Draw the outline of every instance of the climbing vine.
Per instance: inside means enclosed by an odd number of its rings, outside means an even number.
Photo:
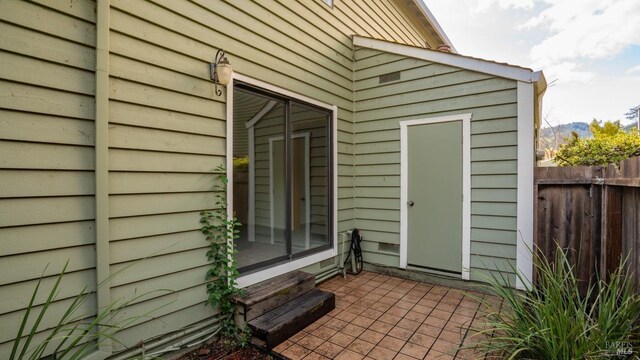
[[[231,299],[236,295],[241,295],[241,291],[237,285],[237,278],[239,274],[237,270],[235,256],[237,252],[233,240],[239,237],[237,227],[241,226],[234,214],[230,218],[227,213],[228,204],[227,197],[228,178],[224,167],[218,166],[215,170],[217,181],[214,185],[215,197],[215,205],[213,209],[200,212],[201,217],[200,222],[202,226],[201,231],[205,236],[210,245],[210,249],[206,253],[210,266],[206,274],[208,299],[206,303],[219,310],[220,318],[220,334],[225,337],[234,338],[242,337],[243,333],[239,330],[234,321],[234,304]]]

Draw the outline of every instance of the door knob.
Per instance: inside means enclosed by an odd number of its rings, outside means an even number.
[[[414,204],[414,202],[412,201],[408,201],[407,203],[411,208]]]

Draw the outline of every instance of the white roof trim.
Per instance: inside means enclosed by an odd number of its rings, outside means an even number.
[[[277,103],[275,100],[271,100],[265,104],[258,113],[255,114],[250,120],[245,123],[245,126],[247,129],[253,126],[259,121],[270,111],[274,108]]]
[[[532,70],[506,64],[497,63],[485,60],[467,57],[459,55],[432,50],[374,39],[353,35],[353,45],[397,54],[452,66],[464,69],[488,74],[524,82],[531,83],[538,81],[540,79],[541,73]]]
[[[414,0],[414,1],[422,11],[424,15],[428,20],[431,24],[436,32],[445,42],[449,46],[452,51],[456,53],[458,52],[451,41],[446,34],[434,16],[428,8],[424,2],[424,0]]]

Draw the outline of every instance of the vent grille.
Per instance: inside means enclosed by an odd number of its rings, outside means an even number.
[[[378,250],[381,251],[396,253],[399,253],[399,245],[397,244],[382,243],[378,243]]]
[[[395,72],[381,75],[379,77],[379,84],[400,80],[401,76],[401,72],[399,71]]]

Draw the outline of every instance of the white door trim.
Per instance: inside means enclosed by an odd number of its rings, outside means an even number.
[[[296,133],[292,134],[292,138],[304,138],[304,143],[305,175],[305,220],[306,224],[305,231],[305,249],[310,249],[310,243],[311,211],[310,202],[310,135],[309,131],[302,133]],[[274,210],[273,171],[273,143],[276,141],[281,141],[285,138],[282,136],[269,137],[269,185],[270,207],[271,244],[274,244],[274,229],[275,223],[273,215],[274,215]]]
[[[412,126],[447,122],[462,121],[462,191],[463,195],[462,212],[462,272],[461,277],[465,280],[469,280],[470,258],[471,213],[471,168],[470,123],[472,115],[471,113],[462,114],[403,121],[399,122],[400,128],[400,145],[401,149],[400,160],[400,212],[400,268],[407,269],[408,245],[408,207],[407,203],[408,199],[408,127]]]
[[[228,208],[227,217],[233,216],[233,99],[233,93],[234,79],[295,99],[324,108],[331,111],[332,153],[333,206],[331,218],[333,233],[329,235],[334,246],[330,249],[266,269],[242,276],[238,278],[238,286],[242,288],[274,277],[336,256],[338,252],[338,165],[338,125],[338,107],[294,92],[242,74],[234,72],[226,90],[226,120],[227,125],[226,158],[226,166],[229,182],[227,190]]]

